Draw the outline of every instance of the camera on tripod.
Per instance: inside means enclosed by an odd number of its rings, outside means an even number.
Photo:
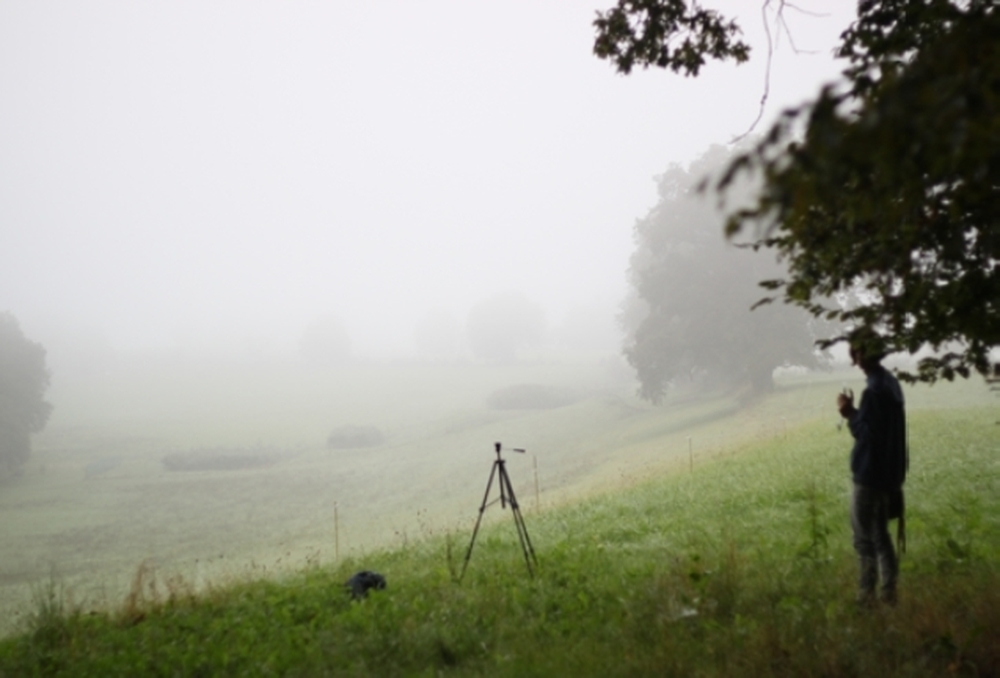
[[[490,505],[499,501],[503,509],[509,504],[513,514],[520,544],[530,577],[534,575],[533,565],[537,568],[537,559],[532,545],[505,465],[505,461],[501,456],[501,442],[495,442],[494,447],[496,455],[491,471],[472,536],[458,581],[461,582],[467,568],[485,509]],[[496,499],[489,501],[489,497],[495,477],[498,481],[500,496]],[[522,448],[511,448],[514,452],[523,454],[527,451]]]

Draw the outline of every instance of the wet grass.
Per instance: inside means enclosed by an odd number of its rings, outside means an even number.
[[[138,569],[130,594],[117,608],[92,613],[64,598],[57,579],[38,589],[34,611],[17,635],[0,642],[0,676],[53,675],[849,675],[997,675],[1000,670],[1000,434],[995,407],[913,412],[911,419],[911,473],[907,484],[908,550],[902,562],[899,606],[860,611],[853,603],[855,567],[847,522],[847,437],[825,422],[789,426],[774,438],[723,448],[688,472],[681,467],[584,500],[525,517],[541,565],[536,578],[528,577],[511,518],[495,506],[474,547],[464,581],[455,583],[470,536],[466,531],[437,534],[399,549],[370,552],[329,567],[313,565],[281,579],[234,582],[197,593],[180,578],[163,580],[151,566]],[[389,587],[355,603],[345,593],[343,582],[358,569],[375,569],[386,576]]]

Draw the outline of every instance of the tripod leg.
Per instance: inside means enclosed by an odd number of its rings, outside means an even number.
[[[537,567],[537,559],[529,538],[524,520],[514,493],[512,485],[504,467],[500,468],[500,482],[502,487],[506,486],[507,495],[509,500],[514,518],[519,540],[528,571],[530,576],[534,577],[534,572],[532,566],[532,561]]]
[[[462,569],[458,581],[460,583],[464,577],[471,555],[472,551],[485,509],[487,506],[489,494],[494,478],[498,464],[495,461],[491,470],[482,502],[472,536],[465,557]]]
[[[530,554],[531,561],[537,566],[537,558],[527,531],[526,525],[525,523],[519,507],[516,509],[516,519],[520,527],[520,531],[523,533],[524,541],[527,547],[526,557]]]

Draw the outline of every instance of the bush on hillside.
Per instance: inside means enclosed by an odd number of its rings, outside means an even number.
[[[327,447],[331,449],[346,449],[375,447],[381,445],[385,442],[385,437],[377,427],[371,426],[345,425],[334,429],[327,438]]]

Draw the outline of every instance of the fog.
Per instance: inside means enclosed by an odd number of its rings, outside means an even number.
[[[621,76],[591,54],[594,12],[613,4],[571,2],[45,2],[0,2],[0,303],[48,353],[53,413],[21,476],[3,485],[0,539],[0,607],[30,604],[30,590],[51,568],[85,600],[116,601],[144,559],[199,585],[250,564],[328,561],[428,533],[433,525],[464,531],[480,500],[496,441],[530,451],[511,460],[513,482],[538,508],[608,482],[640,477],[690,454],[774,429],[778,408],[742,413],[729,396],[649,406],[634,399],[636,381],[622,359],[617,314],[625,297],[634,223],[658,201],[655,176],[749,130],[768,91],[760,130],[785,106],[801,103],[839,71],[829,49],[850,18],[852,2],[811,0],[796,3],[819,16],[785,10],[798,52],[781,36],[766,86],[766,43],[758,3],[712,2],[738,14],[756,53],[743,67],[709,64],[697,80],[657,71]],[[827,411],[826,386],[814,386],[823,399],[787,394],[780,426]],[[344,451],[331,444],[337,435],[371,435],[371,447]]]
[[[621,76],[591,54],[594,12],[610,3],[546,2],[287,2],[11,3],[0,4],[0,306],[16,315],[28,335],[47,345],[93,343],[116,349],[206,348],[277,353],[294,352],[307,328],[332,317],[344,326],[356,357],[407,356],[417,351],[417,328],[437,317],[462,328],[473,306],[498,295],[518,293],[540,306],[552,336],[571,335],[583,316],[603,324],[603,349],[617,351],[613,315],[623,295],[633,220],[655,202],[655,175],[749,129],[764,90],[766,45],[757,3],[717,3],[740,16],[756,57],[743,67],[710,64],[696,80],[657,71]],[[787,11],[798,54],[783,36],[775,52],[765,122],[784,106],[801,102],[838,71],[828,50],[850,17],[850,3],[817,0],[798,4],[825,17]]]

